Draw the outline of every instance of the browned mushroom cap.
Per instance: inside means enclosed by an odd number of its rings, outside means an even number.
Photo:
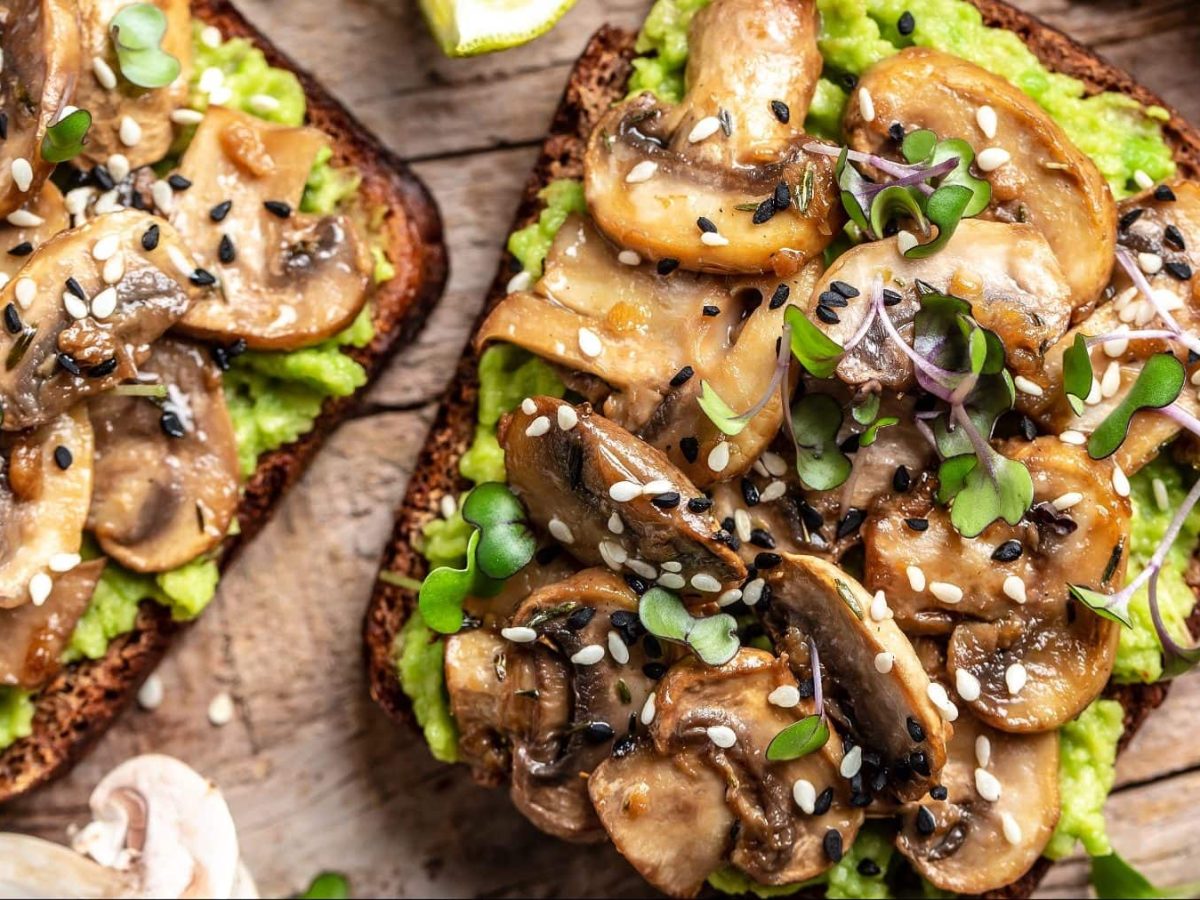
[[[686,269],[717,272],[772,272],[789,275],[831,243],[841,223],[832,159],[804,154],[801,127],[822,66],[816,43],[816,11],[814,2],[779,3],[774,0],[724,0],[697,14],[691,26],[687,95],[678,108],[667,108],[646,93],[615,108],[594,128],[585,157],[585,189],[590,209],[600,228],[619,244],[654,260],[675,259]],[[712,238],[703,239],[698,223],[702,217],[715,227]],[[781,184],[784,209],[769,200]],[[773,101],[786,105],[788,122],[782,122]]]
[[[605,836],[587,795],[586,776],[613,751],[614,740],[628,732],[654,686],[644,667],[655,654],[667,653],[655,642],[640,640],[644,634],[637,617],[638,597],[620,576],[603,569],[589,569],[557,584],[534,592],[518,609],[509,628],[502,632],[508,643],[505,667],[503,714],[512,745],[512,797],[516,807],[542,831],[572,841],[600,841]]]
[[[29,255],[55,235],[68,228],[70,224],[62,194],[53,182],[47,181],[43,185],[39,193],[21,208],[32,215],[28,217],[18,216],[18,221],[30,223],[14,225],[6,221],[0,225],[0,281],[7,283],[27,261]]]
[[[973,316],[984,327],[995,332],[1005,344],[1008,366],[1020,375],[1040,372],[1045,349],[1062,335],[1070,323],[1071,307],[1069,286],[1046,239],[1033,226],[967,219],[961,222],[953,237],[939,253],[924,259],[907,259],[898,251],[896,238],[860,244],[839,257],[820,280],[807,305],[811,320],[842,346],[857,334],[871,308],[870,294],[874,279],[882,278],[884,288],[902,299],[886,309],[900,334],[911,343],[914,317],[920,308],[918,282],[971,302]],[[912,386],[912,363],[889,336],[880,320],[872,323],[861,343],[840,361],[836,374],[850,385],[876,380],[889,388],[900,390]],[[859,291],[844,307],[832,309],[839,321],[832,324],[814,315],[821,298],[831,293],[834,283]]]
[[[3,440],[6,461],[0,479],[0,609],[45,602],[51,568],[61,568],[69,560],[77,561],[93,483],[93,435],[84,409],[78,408],[35,430]]]
[[[516,344],[573,372],[593,376],[588,398],[610,419],[667,453],[698,487],[732,477],[748,469],[778,431],[782,418],[781,401],[775,396],[738,436],[726,438],[707,418],[696,402],[704,380],[735,410],[750,410],[768,391],[775,368],[777,342],[782,333],[786,304],[772,301],[778,291],[799,300],[810,294],[821,264],[813,262],[789,280],[746,279],[730,280],[682,272],[660,277],[651,266],[621,263],[616,249],[582,218],[572,216],[561,227],[546,259],[544,276],[531,291],[509,294],[488,316],[475,339],[478,347],[495,340]],[[709,456],[720,442],[727,444],[728,463],[718,469],[709,465]]]
[[[0,216],[7,216],[35,196],[55,166],[42,158],[41,147],[48,127],[57,120],[74,93],[80,60],[80,30],[77,6],[74,0],[11,0],[0,13],[0,50],[4,63],[0,76],[0,110],[7,120],[7,134],[0,144]]]
[[[166,30],[161,41],[162,50],[179,60],[182,72],[170,85],[150,90],[136,86],[122,76],[111,32],[112,19],[127,3],[123,0],[78,0],[83,47],[74,104],[92,113],[92,122],[84,152],[85,157],[95,164],[105,164],[112,153],[123,154],[133,168],[156,163],[167,155],[174,137],[170,113],[187,102],[192,52],[191,9],[187,0],[151,0],[166,16]],[[131,144],[120,138],[121,122],[127,117],[138,125],[139,138]],[[108,77],[109,71],[115,79],[115,86],[108,86],[99,79]]]
[[[80,618],[87,609],[106,561],[97,559],[75,566],[67,572],[55,575],[52,590],[42,605],[26,604],[18,608],[0,610],[0,685],[14,685],[27,690],[35,690],[45,684],[61,667],[63,652]]]
[[[841,776],[842,744],[835,732],[821,749],[796,760],[769,761],[765,750],[780,732],[814,711],[811,699],[793,704],[798,685],[784,662],[763,651],[744,648],[728,664],[711,668],[690,657],[674,665],[656,690],[656,712],[649,728],[651,738],[626,755],[604,761],[589,778],[589,793],[614,844],[653,886],[675,896],[693,896],[708,876],[727,860],[762,885],[792,884],[816,876],[833,865],[825,844],[831,831],[837,831],[839,846],[851,845],[863,820],[863,813],[849,804],[849,781]],[[828,791],[828,806],[815,800]]]
[[[965,711],[956,722],[941,780],[949,795],[944,801],[927,797],[907,805],[896,844],[921,876],[939,888],[959,894],[979,895],[1008,885],[1026,873],[1046,847],[1059,817],[1059,756],[1057,731],[1019,736],[995,731]]]
[[[370,270],[369,253],[356,225],[345,215],[317,216],[298,212],[304,187],[318,152],[330,140],[315,128],[278,126],[227,108],[210,107],[181,162],[179,174],[191,181],[191,188],[175,196],[171,219],[204,267],[218,278],[219,289],[191,309],[179,327],[187,333],[207,339],[244,339],[252,349],[296,349],[336,335],[351,323],[366,301]]]
[[[0,399],[4,430],[19,430],[46,422],[84,399],[133,377],[153,342],[186,311],[195,290],[187,281],[193,267],[174,230],[164,221],[135,210],[121,210],[55,236],[39,248],[0,293],[0,308],[20,326],[14,335],[11,324],[0,337],[0,350],[6,362],[0,374]]]
[[[87,523],[105,552],[126,567],[141,572],[163,572],[185,564],[220,543],[231,524],[238,503],[238,463],[234,430],[225,401],[219,370],[199,347],[177,341],[161,340],[154,344],[152,358],[142,367],[139,383],[164,385],[167,393],[163,400],[109,393],[93,399],[88,406],[96,441],[96,482]]]
[[[806,643],[810,637],[818,649],[827,694],[837,706],[838,716],[864,748],[864,770],[868,784],[881,772],[887,792],[906,800],[924,795],[944,764],[947,730],[941,712],[931,698],[929,681],[909,641],[891,618],[878,619],[871,613],[872,598],[858,582],[830,562],[811,556],[778,554],[779,563],[759,566],[769,590],[761,604],[763,621],[777,648],[785,651],[794,667],[809,665]]]
[[[660,452],[594,412],[586,404],[578,407],[550,397],[530,398],[502,422],[499,433],[510,485],[528,511],[531,519],[581,562],[629,572],[674,591],[715,600],[724,592],[737,589],[747,572],[735,552],[712,536],[720,529],[710,513],[691,509],[688,502],[702,495]]]
[[[856,99],[869,94],[874,115],[868,121],[863,115],[861,102],[850,102],[843,127],[852,148],[892,155],[899,151],[889,131],[894,122],[909,130],[928,128],[942,138],[964,139],[979,152],[1003,150],[1008,160],[991,169],[1000,159],[976,158],[991,170],[979,172],[992,184],[993,197],[989,215],[1003,221],[1032,223],[1047,237],[1071,286],[1071,305],[1077,309],[1094,301],[1106,285],[1112,268],[1116,237],[1116,213],[1111,191],[1093,162],[1073,144],[1056,122],[1022,91],[1004,79],[962,59],[928,49],[912,47],[874,65],[862,76]],[[979,108],[990,107],[996,118],[994,135],[989,137],[978,124]]]

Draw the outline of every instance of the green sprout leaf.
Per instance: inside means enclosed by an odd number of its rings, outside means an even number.
[[[848,151],[844,148],[839,157],[835,171],[840,191],[842,204],[851,220],[864,232],[872,233],[867,211],[863,207],[857,197],[868,195],[873,185],[848,163]]]
[[[1082,415],[1084,408],[1084,401],[1091,391],[1094,378],[1092,365],[1086,337],[1078,332],[1074,342],[1064,353],[1063,364],[1064,389],[1069,404],[1076,416]]]
[[[113,18],[110,24],[110,31],[122,76],[135,85],[144,88],[159,88],[169,85],[179,76],[181,69],[179,59],[161,49],[161,41],[167,30],[167,19],[162,10],[150,3],[136,3],[123,8]]]
[[[843,349],[812,322],[799,308],[792,306],[785,311],[785,321],[790,327],[790,342],[791,352],[809,374],[821,379],[829,378],[835,371],[843,355]]]
[[[999,418],[1014,406],[1016,395],[1013,379],[1006,370],[996,375],[982,375],[974,388],[964,401],[963,410],[978,433],[986,440],[990,439]],[[941,416],[934,421],[934,434],[939,453],[947,459],[964,454],[974,454],[974,448],[970,437],[962,427],[953,427],[948,416]]]
[[[988,447],[988,458],[982,461],[974,456],[953,458],[944,462],[939,470],[939,500],[951,502],[951,522],[962,535],[969,538],[976,537],[993,522],[1002,519],[1012,525],[1018,524],[1033,501],[1034,491],[1032,478],[1028,470],[1022,463],[1007,458]]]
[[[81,153],[92,122],[92,116],[87,110],[77,109],[47,128],[41,147],[42,160],[56,164],[69,161]]]
[[[893,426],[899,423],[899,417],[889,416],[878,419],[868,427],[862,434],[859,441],[860,446],[865,447],[872,445],[878,438],[879,431],[884,428]]]
[[[932,163],[933,156],[938,143],[936,133],[927,129],[921,129],[908,133],[904,138],[901,149],[908,163],[916,165],[928,165]]]
[[[742,432],[749,421],[726,402],[707,381],[701,380],[701,394],[698,399],[698,403],[705,414],[721,432],[730,436],[736,436]]]
[[[810,715],[786,727],[775,736],[769,744],[766,753],[767,759],[771,761],[784,761],[796,759],[805,756],[822,748],[829,739],[830,733],[828,725],[822,716]]]
[[[1178,397],[1184,385],[1185,375],[1184,367],[1176,357],[1168,353],[1160,353],[1152,356],[1146,361],[1137,379],[1118,405],[1105,419],[1090,437],[1087,447],[1090,458],[1102,459],[1112,455],[1125,440],[1133,416],[1143,409],[1160,409],[1169,405]]]
[[[977,216],[987,208],[991,198],[991,184],[984,179],[977,178],[971,174],[970,168],[975,159],[974,149],[966,142],[960,139],[950,139],[938,143],[932,157],[931,164],[935,166],[953,157],[959,159],[956,168],[940,180],[940,187],[951,186],[959,186],[970,190],[972,195],[962,214],[963,218]]]
[[[867,393],[851,405],[851,414],[854,420],[864,426],[869,425],[877,419],[881,403],[881,395],[877,393]]]
[[[687,645],[705,663],[712,666],[723,665],[735,656],[740,647],[736,618],[724,613],[699,619],[691,615],[678,597],[662,588],[655,587],[647,591],[639,600],[639,617],[646,630],[660,639]]]
[[[346,876],[340,873],[325,871],[316,876],[305,891],[299,895],[299,900],[347,900],[350,896],[349,882]]]
[[[797,449],[796,466],[802,484],[809,490],[828,490],[843,484],[850,473],[853,464],[839,448],[836,438],[843,419],[842,407],[832,396],[824,394],[807,394],[792,406],[792,432]]]
[[[1078,585],[1068,584],[1068,589],[1071,596],[1100,616],[1117,622],[1129,628],[1134,627],[1127,605],[1114,604],[1110,606],[1111,596]]]
[[[939,187],[927,200],[925,212],[928,220],[938,228],[938,233],[935,239],[929,242],[913,246],[904,253],[905,257],[911,259],[921,259],[930,257],[940,251],[952,237],[969,204],[973,202],[974,196],[970,189],[961,185],[950,184]]]
[[[877,235],[884,234],[887,223],[894,218],[912,218],[923,232],[927,230],[927,224],[922,205],[923,196],[916,186],[892,185],[879,192],[871,203],[870,214],[870,224],[872,232]]]

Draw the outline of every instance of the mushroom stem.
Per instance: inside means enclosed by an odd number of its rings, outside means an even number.
[[[46,897],[96,898],[130,896],[136,892],[136,883],[132,874],[108,868],[61,845],[30,836],[9,833],[0,835],[0,897]]]

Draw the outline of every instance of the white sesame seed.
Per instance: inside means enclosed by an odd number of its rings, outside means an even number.
[[[897,234],[896,240],[897,242],[897,251],[904,255],[917,246],[919,242],[917,238],[910,231],[901,229]]]
[[[216,727],[221,727],[230,723],[233,719],[235,711],[234,702],[229,692],[221,692],[214,697],[208,707],[207,716],[210,723]]]
[[[1118,312],[1122,310],[1141,294],[1139,290],[1136,286],[1131,286],[1117,295],[1113,302],[1113,308]],[[1119,328],[1115,330],[1128,330]]]
[[[761,459],[753,461],[752,469],[755,473],[765,477],[769,475],[769,473],[766,468]]]
[[[20,192],[27,192],[31,185],[33,177],[33,172],[32,167],[28,160],[23,157],[18,157],[12,160],[10,167],[11,173],[14,183]]]
[[[707,735],[711,742],[722,749],[727,749],[733,747],[737,741],[736,733],[730,727],[722,725],[709,726],[706,730]]]
[[[1133,180],[1140,189],[1144,190],[1148,190],[1154,186],[1154,181],[1144,170],[1138,169],[1133,174]]]
[[[626,665],[630,659],[629,649],[619,634],[615,630],[610,630],[607,635],[607,642],[609,654],[618,665]]]
[[[1014,384],[1017,390],[1032,396],[1040,397],[1044,395],[1044,389],[1039,385],[1024,376],[1016,376],[1014,379]]]
[[[122,208],[118,189],[114,188],[103,193],[97,198],[93,207],[93,212],[97,215],[102,215],[110,213]]]
[[[770,692],[767,698],[769,703],[778,707],[788,709],[796,707],[801,700],[800,693],[797,687],[793,685],[780,685]]]
[[[906,567],[906,574],[911,589],[916,592],[921,592],[925,590],[926,584],[926,579],[922,569],[914,565],[910,565]]]
[[[725,246],[729,244],[729,240],[718,232],[707,231],[701,233],[700,239],[702,243],[708,246],[715,247]]]
[[[652,160],[643,160],[630,169],[625,178],[626,183],[633,184],[643,183],[650,180],[656,173],[658,169],[658,163]]]
[[[980,734],[976,736],[974,747],[976,760],[979,767],[987,768],[990,763],[991,755],[991,742],[987,735]]]
[[[760,503],[770,503],[782,498],[785,494],[787,489],[786,483],[781,480],[772,480],[760,493]]]
[[[0,272],[0,289],[2,289],[10,282],[11,278],[7,273]]]
[[[644,496],[656,496],[672,492],[674,488],[673,484],[669,481],[665,479],[654,479],[642,486],[642,492]]]
[[[710,470],[714,472],[722,472],[728,466],[730,459],[730,452],[728,443],[721,441],[712,448],[707,457],[707,465]]]
[[[861,115],[864,121],[869,123],[874,121],[876,117],[876,112],[872,96],[866,87],[860,87],[858,94],[859,106]]]
[[[706,573],[697,573],[691,577],[691,585],[696,589],[702,592],[709,593],[716,593],[721,591],[721,584],[713,575]]]
[[[1028,676],[1026,668],[1019,661],[1010,665],[1005,672],[1005,680],[1007,688],[1010,694],[1015,696],[1021,692],[1027,682]]]
[[[808,780],[802,778],[796,780],[793,785],[793,798],[798,807],[807,815],[815,814],[816,793],[814,785]]]
[[[745,510],[740,508],[735,510],[734,515],[735,531],[740,541],[746,543],[751,540],[753,527],[749,513]]]
[[[65,206],[67,210],[71,215],[76,216],[81,215],[86,209],[86,207],[92,196],[96,193],[94,188],[88,187],[80,187],[67,192],[64,198]]]
[[[1136,302],[1132,302],[1118,312],[1118,317],[1121,323],[1126,324],[1133,322],[1143,304],[1140,301]]]
[[[111,176],[118,182],[122,181],[131,173],[131,166],[128,159],[124,154],[118,153],[113,153],[106,159],[106,165]]]
[[[506,284],[506,294],[510,294],[527,291],[533,283],[533,277],[531,273],[525,269],[513,275]]]
[[[111,258],[117,251],[119,244],[119,236],[115,234],[111,234],[102,238],[95,243],[92,248],[92,256],[96,261],[104,262]]]
[[[597,664],[604,658],[605,652],[604,647],[598,644],[590,644],[583,647],[571,656],[570,660],[573,664],[581,666],[589,666]]]
[[[1194,386],[1200,387],[1200,368],[1197,368],[1192,374],[1190,378],[1190,383]]]
[[[550,431],[551,424],[548,416],[536,416],[525,430],[525,435],[531,437],[538,437],[543,436]]]
[[[70,292],[64,292],[62,296],[64,307],[68,314],[73,318],[80,321],[89,315],[88,303]]]
[[[107,284],[114,285],[121,281],[125,272],[125,264],[123,254],[116,254],[105,262],[102,271],[102,280]]]
[[[889,617],[890,613],[885,594],[883,590],[878,590],[873,597],[869,610],[871,618],[875,621],[883,621]]]
[[[1087,405],[1092,406],[1098,405],[1103,400],[1103,395],[1101,387],[1097,379],[1093,377],[1089,391],[1084,401]]]
[[[610,516],[608,522],[608,530],[612,533],[618,535],[622,534],[625,529],[624,524],[618,513],[614,512]]]
[[[693,127],[688,135],[688,143],[697,143],[705,140],[717,132],[721,127],[719,119],[715,116],[708,116],[699,120]]]
[[[991,172],[1005,165],[1011,160],[1011,156],[1009,152],[1003,148],[999,147],[989,147],[980,152],[976,159],[976,163],[979,169],[984,172]]]
[[[891,672],[893,668],[895,660],[895,656],[892,652],[882,651],[875,655],[874,660],[874,666],[877,672],[881,674],[887,674]]]
[[[656,714],[656,695],[652,691],[648,696],[641,710],[639,718],[642,724],[648,726],[653,722]]]
[[[979,107],[976,112],[976,121],[979,128],[986,138],[990,140],[994,139],[997,132],[998,120],[996,112],[992,106],[986,104]]]
[[[501,636],[508,641],[515,643],[531,643],[537,639],[537,632],[532,628],[524,626],[512,626],[501,629]]]
[[[564,431],[571,431],[578,423],[578,415],[575,409],[568,405],[563,405],[558,407],[557,414],[557,422],[560,429]]]
[[[1059,440],[1066,444],[1076,446],[1081,446],[1087,443],[1087,437],[1079,431],[1071,430],[1065,430],[1059,436]]]
[[[1025,604],[1027,597],[1026,586],[1024,582],[1018,575],[1011,574],[1006,577],[1003,583],[1002,588],[1004,594],[1018,604]]]
[[[1075,491],[1062,494],[1051,502],[1057,511],[1064,511],[1073,507],[1084,499],[1082,493]]]
[[[224,72],[219,68],[211,65],[202,72],[197,84],[200,90],[206,94],[210,94],[224,84],[225,78]]]
[[[945,582],[934,581],[929,584],[929,590],[934,596],[939,601],[946,604],[956,604],[962,601],[963,594],[963,590],[958,586],[954,584]]]
[[[1005,838],[1011,845],[1016,846],[1020,844],[1023,836],[1021,827],[1011,812],[1003,811],[1001,815],[1002,831]]]
[[[585,327],[581,327],[578,332],[578,343],[581,350],[587,357],[599,357],[603,351],[603,345],[598,335],[593,331]]]
[[[10,213],[6,218],[9,224],[19,227],[36,227],[44,224],[44,219],[31,211],[23,209],[19,209]]]
[[[136,696],[139,706],[148,711],[156,710],[162,703],[164,696],[164,690],[161,678],[155,673],[151,673],[139,690]]]
[[[117,86],[117,78],[111,66],[100,56],[95,56],[92,60],[92,70],[95,77],[99,84],[106,90],[111,90]]]
[[[745,585],[743,592],[742,600],[748,607],[752,607],[760,601],[765,587],[765,581],[761,578],[755,578]]]
[[[851,779],[861,771],[862,765],[862,749],[861,745],[856,745],[848,751],[847,751],[842,760],[839,767],[839,771],[843,778]]]
[[[570,544],[574,543],[574,536],[571,530],[567,524],[556,517],[552,517],[548,524],[548,529],[552,537],[561,543]]]
[[[212,25],[208,25],[203,28],[200,34],[201,42],[206,46],[213,49],[218,48],[222,42],[222,36],[218,27]]]
[[[958,718],[958,707],[950,700],[945,688],[939,682],[930,682],[927,688],[927,695],[930,700],[938,709],[944,719],[953,722]]]
[[[67,572],[75,568],[81,561],[81,557],[79,553],[60,552],[52,555],[48,561],[48,566],[52,572],[59,573]]]
[[[17,280],[14,291],[18,304],[23,308],[27,309],[32,303],[36,296],[36,285],[34,281],[27,277],[22,277]]]
[[[456,497],[452,494],[447,493],[441,497],[439,504],[441,516],[445,519],[451,519],[457,510],[457,502]]]
[[[1142,251],[1137,254],[1137,258],[1139,266],[1146,275],[1154,275],[1161,271],[1163,267],[1163,260],[1161,256],[1155,253]]]
[[[761,460],[768,473],[775,477],[781,477],[786,474],[788,467],[787,461],[780,455],[771,451],[765,451],[762,455]]]
[[[659,585],[670,590],[680,590],[686,586],[686,580],[682,575],[675,573],[664,573],[656,580]]]
[[[1136,312],[1134,320],[1134,324],[1140,327],[1148,324],[1156,316],[1156,311],[1151,303],[1147,300],[1139,303],[1132,307]]]
[[[598,549],[605,564],[615,571],[619,571],[621,567],[628,559],[628,553],[622,545],[616,542],[604,540],[599,542]]]
[[[164,180],[155,180],[151,188],[151,194],[154,205],[160,211],[165,212],[169,212],[173,205],[173,193],[169,184]]]
[[[680,573],[683,571],[683,566],[680,562],[673,560],[669,561],[666,561],[661,564],[661,568],[665,571],[669,572]]]
[[[1106,400],[1116,395],[1121,386],[1121,371],[1120,364],[1114,360],[1110,362],[1106,368],[1100,383],[1102,395]]]
[[[983,799],[989,802],[995,802],[1000,798],[1002,791],[1000,782],[992,773],[981,767],[977,767],[974,773],[976,790]]]
[[[981,693],[981,685],[978,679],[969,671],[959,668],[955,674],[955,687],[958,694],[964,701],[971,702],[978,699]]]
[[[1112,484],[1115,492],[1121,497],[1128,497],[1130,494],[1130,484],[1128,478],[1120,466],[1114,463],[1112,478]]]
[[[636,574],[645,579],[655,579],[658,574],[657,569],[652,565],[642,560],[630,557],[626,562],[626,566]]]
[[[742,590],[737,588],[732,588],[721,593],[717,600],[718,606],[723,608],[731,605],[742,599]]]
[[[126,115],[121,118],[118,133],[120,141],[127,147],[136,147],[142,138],[142,130],[140,124],[130,116]]]
[[[39,607],[44,604],[52,590],[52,580],[50,575],[44,572],[38,572],[30,579],[28,587],[33,605]]]
[[[618,260],[621,264],[629,266],[637,266],[641,264],[641,257],[637,252],[630,250],[622,250],[618,255]]]
[[[268,94],[259,93],[251,96],[248,101],[250,106],[253,111],[261,114],[265,114],[277,111],[280,106],[280,101],[275,97]]]
[[[173,123],[186,126],[197,125],[203,121],[204,114],[200,111],[188,108],[182,108],[174,110],[170,115],[170,118]]]
[[[1156,477],[1152,481],[1152,486],[1155,503],[1160,511],[1168,511],[1170,507],[1170,498],[1165,484],[1161,478]]]
[[[537,411],[538,408],[536,402],[530,397],[525,397],[521,403],[521,410],[527,415],[534,415]]]

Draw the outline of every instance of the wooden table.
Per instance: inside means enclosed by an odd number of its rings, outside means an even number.
[[[222,785],[239,824],[244,856],[266,896],[290,895],[322,867],[347,872],[358,895],[520,896],[646,894],[640,882],[610,849],[572,848],[538,836],[511,808],[504,793],[477,790],[463,772],[434,764],[419,741],[388,723],[365,695],[359,626],[382,546],[421,442],[493,271],[508,222],[569,69],[589,34],[605,20],[635,28],[649,0],[583,0],[549,36],[519,51],[462,62],[443,59],[424,30],[413,0],[242,0],[245,12],[409,160],[442,204],[454,267],[447,295],[418,342],[394,362],[362,413],[335,436],[306,478],[224,581],[218,599],[160,668],[167,699],[155,713],[132,710],[72,775],[33,798],[0,812],[0,826],[64,841],[68,824],[87,821],[86,796],[103,772],[131,754],[160,751],[181,757]],[[1118,787],[1108,806],[1111,833],[1120,851],[1159,884],[1179,883],[1200,876],[1197,799],[1200,794],[1200,676],[1183,680],[1121,761]],[[1021,0],[1022,4],[1091,43],[1200,122],[1200,23],[1193,0]],[[1088,871],[1083,860],[1057,866],[1040,896],[1082,896]],[[219,730],[206,721],[207,704],[222,690],[237,700],[236,720]]]

